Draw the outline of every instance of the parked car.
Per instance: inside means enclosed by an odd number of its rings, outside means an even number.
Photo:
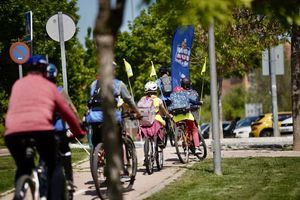
[[[236,138],[248,138],[251,131],[251,124],[261,118],[258,116],[250,116],[252,117],[247,117],[238,121],[236,126],[233,132],[234,132]]]
[[[292,134],[293,132],[293,118],[291,117],[288,118],[282,121],[280,126],[279,129],[279,130],[282,135],[285,134]]]
[[[229,129],[231,122],[229,121],[224,121],[222,124],[223,130],[223,134],[224,138],[227,137],[234,137],[230,135],[231,131]],[[201,132],[204,138],[207,139],[209,138],[210,124],[206,124],[206,127],[204,123],[203,125],[202,123],[201,128],[202,126],[205,128],[201,129]]]
[[[273,136],[273,126],[272,117],[272,113],[266,113],[268,114],[261,115],[259,120],[251,124],[251,131],[249,135],[251,137],[268,137]],[[278,115],[278,120],[279,124],[278,124],[280,127],[280,123],[284,120],[290,117],[291,117],[291,112],[279,112]]]

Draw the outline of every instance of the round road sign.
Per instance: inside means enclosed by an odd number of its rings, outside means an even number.
[[[74,22],[72,19],[72,18],[65,14],[62,14],[63,28],[63,35],[64,41],[67,41],[72,38],[76,31],[76,27]],[[46,30],[47,32],[50,37],[51,38],[56,41],[59,42],[59,29],[58,18],[58,14],[55,14],[48,19],[46,26]]]
[[[21,42],[16,42],[11,45],[9,53],[10,55],[10,57],[14,62],[18,64],[22,64],[26,63],[30,56],[30,50],[28,46],[25,43]]]

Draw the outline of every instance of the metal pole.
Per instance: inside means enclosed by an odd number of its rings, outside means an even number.
[[[134,15],[134,11],[133,0],[131,0],[131,13],[132,17],[131,15],[132,19],[132,23],[133,25]]]
[[[68,94],[67,76],[66,63],[65,49],[64,38],[63,21],[62,12],[58,12],[58,20],[59,38],[61,50],[61,59],[62,67],[63,83],[63,87],[66,93]]]
[[[210,71],[210,79],[211,77],[210,85],[211,99],[212,127],[213,141],[212,139],[213,145],[213,151],[214,169],[214,173],[218,175],[222,175],[221,162],[221,155],[220,140],[219,127],[218,112],[217,91],[217,85],[216,66],[215,47],[214,28],[214,24],[213,20],[212,20],[208,30],[209,38],[209,49]]]
[[[22,64],[21,66],[21,64],[18,65],[19,69],[19,78],[20,80],[23,76]]]
[[[273,65],[272,67],[272,61],[273,63],[272,57],[271,55],[274,54],[276,53],[274,52],[271,53],[271,47],[268,52],[269,60],[269,65],[270,79],[271,87],[272,105],[272,111],[273,119],[272,117],[273,123],[273,132],[275,137],[280,137],[280,135],[278,127],[278,111],[277,98],[277,94],[276,77],[275,66]]]

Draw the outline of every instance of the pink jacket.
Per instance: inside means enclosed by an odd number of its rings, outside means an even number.
[[[69,125],[72,131],[75,135],[84,134],[76,117],[64,98],[57,90],[55,85],[38,74],[28,74],[28,75],[14,83],[9,101],[8,110],[5,121],[5,135],[16,134],[21,132],[38,131],[46,131],[53,130],[54,128],[52,123],[54,110],[56,110],[60,113],[62,117]]]

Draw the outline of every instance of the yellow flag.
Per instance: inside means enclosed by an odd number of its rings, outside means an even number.
[[[205,56],[205,61],[202,67],[201,74],[202,75],[205,73],[206,69],[206,58]]]
[[[157,76],[153,62],[151,60],[152,67],[151,65],[151,70],[150,77],[155,76]]]
[[[125,69],[127,73],[128,78],[132,77],[133,75],[132,69],[130,64],[124,59],[123,59],[125,67]]]

